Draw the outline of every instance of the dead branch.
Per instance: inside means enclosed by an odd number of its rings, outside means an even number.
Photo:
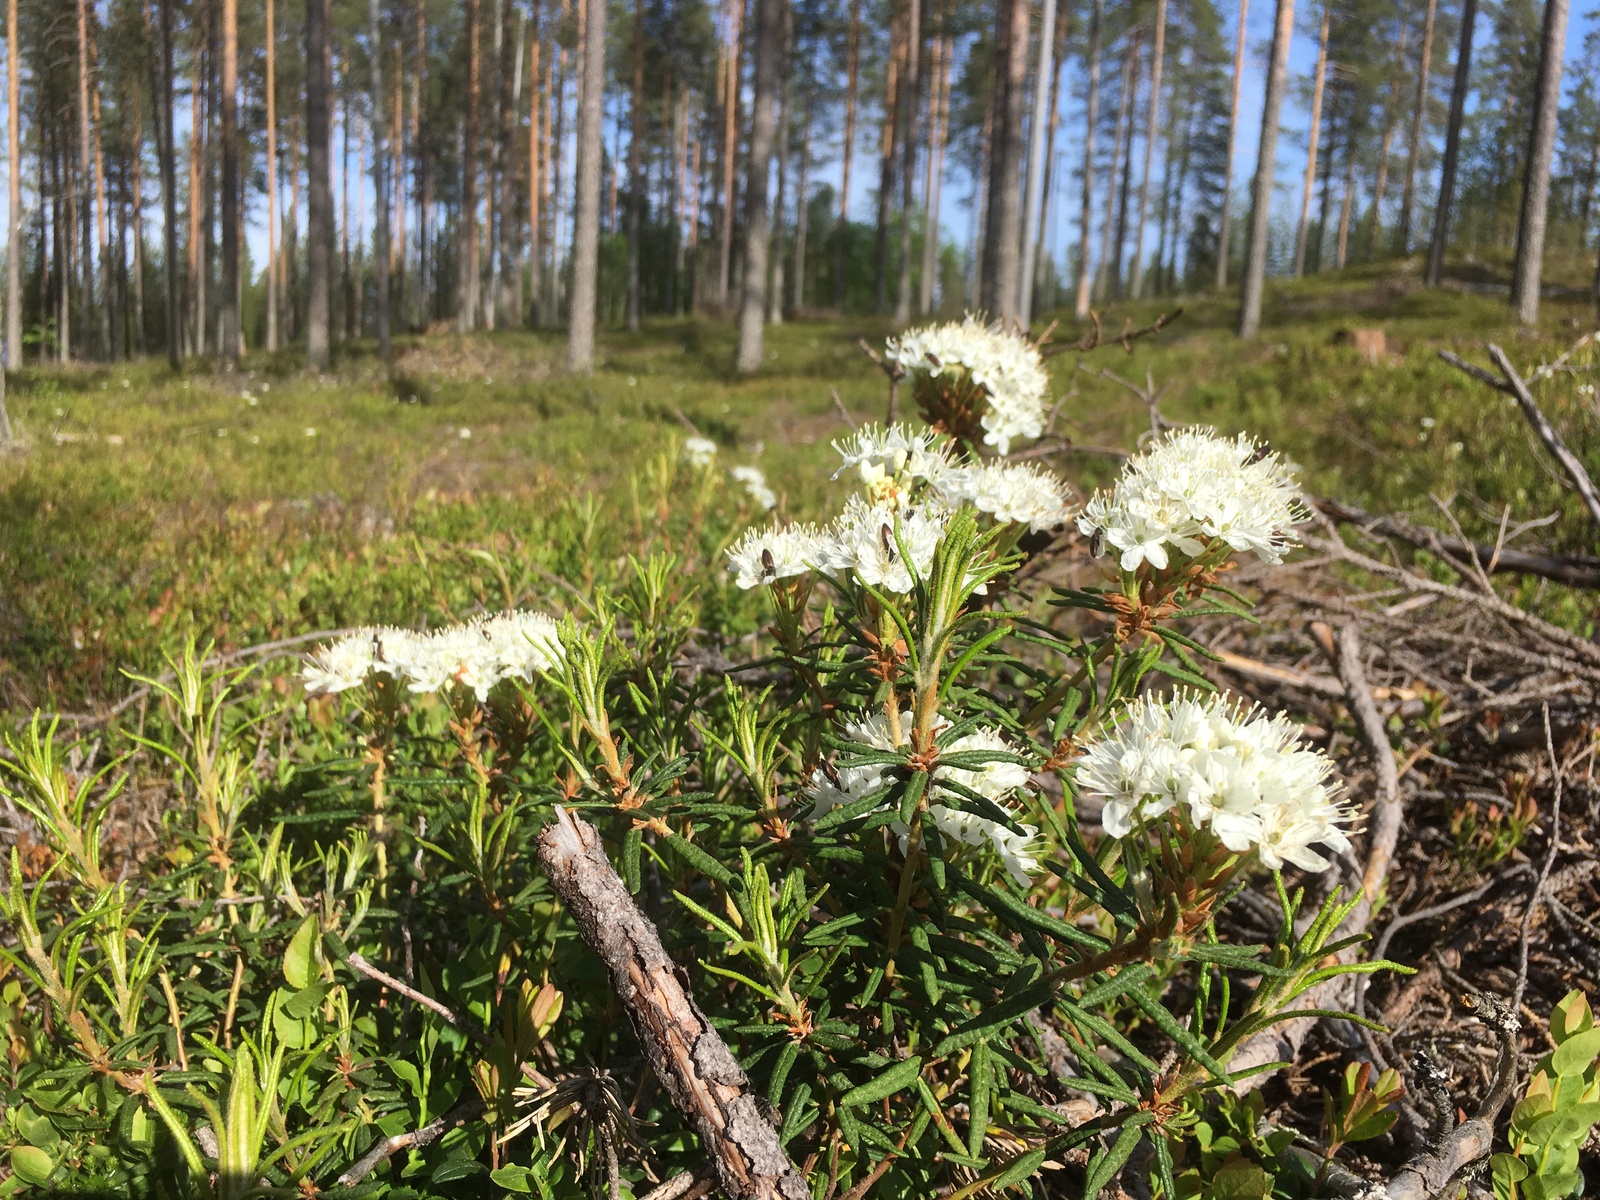
[[[1085,353],[1096,349],[1105,344],[1102,321],[1099,313],[1091,309],[1090,314],[1092,329],[1076,342],[1052,344],[1047,348],[1041,346],[1040,351],[1043,356],[1047,357],[1070,352]],[[1150,324],[1140,328],[1133,328],[1130,319],[1125,318],[1122,331],[1110,340],[1122,345],[1126,353],[1131,353],[1133,342],[1158,332],[1181,316],[1184,311],[1182,306],[1168,313],[1159,314]]]
[[[477,1118],[486,1107],[474,1088],[470,1096],[434,1120],[415,1130],[379,1139],[361,1158],[338,1177],[337,1184],[348,1188],[358,1183],[389,1158],[403,1150],[426,1147],[449,1131]]]
[[[1525,417],[1547,450],[1564,470],[1582,499],[1593,521],[1600,526],[1600,493],[1584,466],[1570,450],[1536,403],[1527,385],[1512,366],[1504,351],[1497,345],[1489,342],[1487,349],[1500,373],[1498,377],[1467,362],[1449,351],[1441,351],[1440,356],[1444,361],[1516,400]]]
[[[1533,575],[1576,588],[1600,589],[1600,556],[1563,556],[1517,550],[1440,535],[1392,515],[1373,514],[1333,499],[1319,498],[1312,501],[1316,508],[1332,520],[1352,524],[1375,536],[1395,538],[1422,549],[1434,550],[1436,545],[1451,557],[1476,561],[1487,573],[1515,573]]]
[[[886,424],[893,425],[898,419],[898,389],[900,381],[905,376],[905,371],[898,363],[887,361],[876,352],[864,338],[859,338],[858,345],[885,374],[889,382],[889,398],[887,407]]]
[[[555,820],[539,838],[539,857],[554,889],[570,910],[585,941],[606,964],[617,996],[627,1010],[654,1070],[680,1110],[694,1124],[711,1159],[722,1188],[732,1200],[810,1200],[810,1191],[760,1110],[744,1072],[684,986],[682,972],[665,951],[655,928],[635,903],[604,852],[597,830],[557,805]]]
[[[836,388],[829,388],[834,407],[839,414],[852,429],[859,429],[859,424],[854,418],[845,405]]]
[[[643,1195],[639,1200],[698,1200],[716,1188],[716,1177],[708,1165],[692,1171],[686,1171],[672,1177]]]

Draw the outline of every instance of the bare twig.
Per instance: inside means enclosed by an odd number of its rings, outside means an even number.
[[[340,1186],[349,1187],[358,1183],[389,1158],[403,1150],[426,1147],[446,1133],[475,1119],[484,1111],[484,1102],[474,1089],[468,1097],[444,1114],[416,1130],[379,1139],[359,1160],[338,1177],[337,1182]]]
[[[1551,810],[1551,820],[1548,835],[1549,845],[1538,877],[1521,921],[1519,937],[1519,963],[1516,984],[1513,996],[1513,1009],[1520,1009],[1526,989],[1529,964],[1530,932],[1533,919],[1542,902],[1544,892],[1559,849],[1564,773],[1555,750],[1549,715],[1549,707],[1547,702],[1541,706],[1546,749],[1552,773],[1554,793]]]
[[[1047,357],[1070,352],[1084,353],[1095,349],[1105,344],[1101,315],[1092,309],[1090,315],[1092,329],[1076,342],[1051,344],[1048,348],[1040,347],[1041,354]],[[1130,320],[1125,318],[1122,331],[1111,340],[1122,345],[1125,351],[1131,353],[1133,342],[1158,332],[1181,316],[1185,309],[1180,307],[1168,313],[1159,314],[1150,324],[1140,328],[1132,328]]]
[[[1600,526],[1600,493],[1584,466],[1570,450],[1538,406],[1527,385],[1511,364],[1504,351],[1497,345],[1490,343],[1487,348],[1490,356],[1501,373],[1499,377],[1462,359],[1449,351],[1441,351],[1440,356],[1444,361],[1501,392],[1513,397],[1541,442],[1566,473],[1582,499],[1593,521]]]
[[[893,425],[898,419],[898,386],[906,372],[898,363],[887,361],[874,350],[864,337],[858,340],[859,346],[868,356],[885,374],[889,383],[889,397],[887,407],[886,424]]]
[[[838,392],[836,388],[830,388],[830,393],[835,409],[848,425],[853,429],[859,428],[859,424],[848,410]]]
[[[745,1073],[684,986],[684,976],[662,946],[654,925],[639,909],[604,852],[597,830],[557,805],[555,821],[539,837],[539,856],[550,882],[572,914],[585,941],[606,964],[616,996],[624,1005],[654,1070],[680,1110],[695,1126],[716,1170],[718,1181],[731,1200],[810,1200],[809,1189],[759,1109]]]

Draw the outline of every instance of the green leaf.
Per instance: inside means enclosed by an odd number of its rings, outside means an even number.
[[[668,839],[667,844],[683,859],[703,874],[727,886],[733,886],[735,877],[731,872],[697,844],[684,838],[674,832]]]
[[[298,991],[309,986],[316,965],[315,954],[318,938],[317,917],[309,916],[302,923],[292,938],[285,952],[282,965],[283,974],[291,987]]]
[[[494,1184],[513,1192],[531,1194],[533,1189],[529,1181],[530,1172],[528,1168],[520,1165],[507,1165],[491,1172],[489,1177]]]
[[[1140,988],[1135,987],[1126,993],[1130,999],[1150,1017],[1160,1029],[1175,1041],[1191,1057],[1204,1066],[1217,1079],[1226,1080],[1228,1073],[1191,1031],[1186,1028],[1157,1000],[1151,997]]]
[[[875,1103],[898,1092],[911,1085],[919,1075],[923,1060],[921,1055],[915,1055],[894,1065],[869,1082],[850,1089],[841,1096],[838,1102],[841,1108],[854,1108]]]
[[[1057,940],[1096,949],[1104,949],[1107,944],[1104,940],[1035,908],[1000,888],[989,888],[957,872],[956,885],[974,899],[985,905],[994,916],[1012,928],[1017,928],[1019,923],[1037,930]]]
[[[49,1154],[35,1146],[21,1145],[12,1149],[10,1157],[11,1167],[16,1176],[31,1185],[43,1187],[49,1183],[55,1167],[55,1163]]]
[[[1600,1056],[1600,1028],[1591,1028],[1566,1039],[1551,1054],[1551,1066],[1553,1073],[1559,1076],[1582,1075]]]
[[[431,1178],[433,1183],[438,1184],[459,1180],[487,1173],[488,1168],[474,1159],[452,1159],[441,1164],[433,1173]]]
[[[1142,1125],[1130,1124],[1123,1127],[1116,1141],[1109,1150],[1096,1155],[1091,1159],[1084,1189],[1084,1200],[1094,1200],[1126,1162],[1145,1134]]]
[[[1052,991],[1048,984],[1037,983],[979,1013],[942,1039],[932,1050],[933,1057],[944,1057],[952,1052],[998,1032],[1007,1025],[1050,1000]]]
[[[968,1151],[973,1158],[982,1158],[984,1140],[988,1130],[990,1101],[993,1079],[989,1042],[981,1040],[974,1044],[968,1068],[969,1094]]]

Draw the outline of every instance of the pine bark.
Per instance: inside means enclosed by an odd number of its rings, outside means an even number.
[[[466,0],[464,35],[467,58],[468,91],[461,153],[461,209],[459,218],[457,327],[459,332],[469,332],[477,327],[479,306],[478,202],[479,115],[481,91],[480,17],[482,0]]]
[[[373,182],[375,199],[373,252],[375,288],[375,321],[380,361],[387,362],[390,354],[390,231],[388,134],[382,69],[383,53],[380,0],[369,0],[369,19],[372,129],[373,137]]]
[[[1049,101],[1049,116],[1044,167],[1043,198],[1036,235],[1038,248],[1033,269],[1034,291],[1041,294],[1045,283],[1047,268],[1052,266],[1051,246],[1054,240],[1047,236],[1054,232],[1052,220],[1060,189],[1057,169],[1059,157],[1060,93],[1065,66],[1070,10],[1064,5],[1058,8]],[[1059,290],[1052,270],[1052,292],[1047,305],[1053,309],[1059,302]],[[948,105],[948,81],[946,87],[946,105]]]
[[[926,217],[918,306],[918,312],[925,317],[932,312],[938,271],[941,233],[940,218],[945,144],[948,118],[948,102],[951,66],[951,39],[945,35],[934,41],[931,74],[933,95],[930,105],[929,145],[924,186]]]
[[[1227,143],[1227,159],[1225,168],[1218,236],[1215,285],[1218,290],[1225,288],[1231,250],[1232,212],[1232,194],[1245,46],[1248,0],[1240,0],[1233,67]]]
[[[846,257],[851,174],[856,126],[858,97],[860,0],[851,0],[847,39],[846,90],[842,148],[842,164],[839,215],[835,245],[834,278],[834,305],[842,313],[846,297]]]
[[[808,194],[809,172],[811,156],[811,139],[813,102],[808,88],[801,132],[801,153],[796,190],[794,236],[792,251],[791,286],[791,310],[797,312],[805,306],[806,286],[807,243],[809,221]]]
[[[1551,168],[1557,125],[1569,9],[1569,0],[1546,0],[1536,100],[1520,208],[1512,286],[1511,303],[1519,321],[1529,325],[1537,321],[1549,201]]]
[[[572,253],[573,271],[566,366],[573,372],[589,373],[593,368],[597,294],[599,214],[601,200],[602,108],[605,71],[606,7],[604,0],[588,0],[581,26],[583,32],[577,119],[576,199]]]
[[[7,310],[4,367],[17,369],[22,364],[22,294],[21,261],[22,257],[21,204],[20,77],[20,52],[18,38],[18,0],[8,0],[7,10],[8,116],[8,159]],[[9,438],[9,423],[5,430]]]
[[[1465,102],[1470,85],[1470,73],[1477,0],[1464,0],[1461,18],[1460,36],[1446,132],[1446,140],[1425,278],[1426,286],[1438,287],[1441,281],[1444,255],[1448,242],[1449,226],[1453,203]]]
[[[175,371],[179,365],[181,352],[176,203],[173,110],[173,69],[171,11],[172,0],[160,0],[160,40],[159,63],[153,90],[158,106],[156,117],[163,212],[163,263],[167,354],[169,365]],[[13,92],[12,109],[14,138],[16,102]],[[11,0],[10,10],[14,21],[16,0]],[[18,161],[14,142],[12,162]],[[13,69],[12,78],[14,88],[16,75]]]
[[[1318,146],[1321,128],[1321,116],[1325,89],[1330,21],[1329,9],[1324,5],[1319,34],[1318,54],[1315,67],[1307,158],[1299,219],[1297,223],[1293,278],[1303,277],[1306,259],[1310,209],[1316,182]]]
[[[496,224],[496,327],[515,328],[521,324],[521,296],[518,282],[521,270],[520,227],[517,212],[518,189],[517,130],[520,103],[521,57],[520,40],[513,37],[516,5],[507,0],[501,11],[501,23],[498,42],[499,66],[498,214]]]
[[[745,0],[729,0],[730,35],[724,61],[721,158],[722,184],[718,218],[717,266],[710,297],[713,307],[720,311],[727,307],[731,282],[738,145],[739,116],[744,34],[743,25]]]
[[[238,115],[238,17],[237,0],[222,0],[222,52],[221,136],[222,274],[219,310],[218,357],[229,369],[238,363],[241,336],[239,303],[240,291],[240,223],[241,211]]]
[[[1160,98],[1164,56],[1167,15],[1167,0],[1158,0],[1152,57],[1149,104],[1146,123],[1144,152],[1134,237],[1134,247],[1129,291],[1131,298],[1138,299],[1141,295],[1144,272],[1143,261],[1144,230],[1148,208],[1149,189],[1155,144],[1160,134]]]
[[[92,170],[91,161],[92,142],[89,109],[89,80],[87,18],[87,0],[77,0],[78,134],[78,195],[86,195]],[[81,297],[86,321],[94,313],[96,301],[93,274],[94,257],[92,248],[91,211],[89,203],[84,200],[79,211],[81,223],[75,220],[74,227],[80,231],[79,264],[82,269]]]
[[[918,142],[923,9],[920,0],[908,0],[905,58],[906,70],[902,86],[899,179],[901,194],[900,262],[896,292],[895,319],[898,324],[909,323],[912,314],[913,234],[915,203],[915,169]]]
[[[542,294],[540,283],[543,251],[542,221],[543,215],[541,203],[543,183],[542,160],[541,117],[547,98],[541,68],[540,4],[535,1],[532,10],[529,69],[529,98],[528,186],[527,201],[528,210],[527,283],[530,299],[529,325],[536,327],[541,323],[540,309]]]
[[[645,191],[642,148],[644,133],[643,97],[644,73],[644,0],[635,0],[632,36],[632,67],[630,111],[630,142],[628,156],[629,190],[627,216],[627,267],[625,313],[625,327],[630,332],[639,332],[641,320],[641,258],[640,242]]]
[[[1022,242],[1018,284],[1017,309],[1019,326],[1027,328],[1031,321],[1036,257],[1039,251],[1038,236],[1044,197],[1045,161],[1049,152],[1046,134],[1049,124],[1047,108],[1050,92],[1049,81],[1052,74],[1052,59],[1055,47],[1056,0],[1043,0],[1040,31],[1038,64],[1035,72],[1033,113],[1030,123],[1030,142],[1026,179],[1026,199],[1022,228]],[[1165,0],[1159,0],[1164,12]]]
[[[1356,187],[1355,173],[1357,144],[1357,133],[1353,119],[1347,128],[1345,151],[1345,168],[1336,245],[1335,266],[1336,270],[1343,270],[1348,260],[1349,237]]]
[[[779,57],[779,85],[778,114],[775,141],[777,191],[773,200],[769,258],[770,267],[766,295],[766,320],[769,325],[782,324],[785,295],[785,262],[783,233],[788,201],[788,171],[792,140],[790,103],[793,30],[793,5],[786,0],[783,4],[783,31]]]
[[[306,97],[307,246],[306,251],[307,299],[306,327],[308,365],[315,370],[327,370],[330,361],[333,218],[330,173],[330,138],[331,58],[328,36],[329,0],[307,0],[306,37],[307,92]]]
[[[892,214],[892,200],[895,190],[895,143],[899,128],[900,80],[904,49],[904,8],[901,3],[894,3],[890,32],[890,53],[886,79],[884,110],[881,132],[874,246],[874,313],[887,313],[888,277],[890,266],[889,227]]]
[[[1437,6],[1437,0],[1428,0],[1425,19],[1417,81],[1416,101],[1411,124],[1400,212],[1395,241],[1396,252],[1402,256],[1409,255],[1414,208],[1416,176],[1420,159],[1429,93],[1431,57]]]
[[[1132,124],[1140,65],[1141,31],[1135,27],[1124,52],[1111,162],[1106,184],[1105,205],[1102,220],[1101,252],[1093,290],[1098,301],[1116,296],[1121,267],[1121,254],[1125,233],[1125,203],[1118,209],[1119,175],[1122,174],[1122,196],[1126,195],[1126,157],[1131,146]]]
[[[1090,312],[1091,290],[1091,267],[1089,249],[1093,207],[1095,143],[1098,125],[1101,83],[1101,42],[1104,17],[1104,0],[1093,0],[1087,53],[1088,67],[1088,87],[1086,101],[1086,119],[1079,219],[1079,243],[1077,277],[1074,310],[1077,321],[1087,320]]]
[[[1022,166],[1022,135],[1028,30],[1028,8],[1026,0],[998,0],[994,129],[990,163],[984,261],[980,289],[980,304],[992,317],[1006,322],[1015,321],[1020,275],[1021,216],[1017,184]]]
[[[776,101],[780,80],[780,55],[784,16],[784,0],[756,0],[754,33],[756,54],[748,166],[745,184],[743,276],[735,367],[741,374],[758,370],[764,358],[764,326],[769,246],[768,179],[774,147],[776,119]]]
[[[1259,331],[1264,287],[1273,182],[1281,112],[1286,84],[1288,55],[1293,29],[1294,0],[1277,0],[1275,27],[1264,98],[1262,125],[1252,199],[1238,326],[1240,337],[1251,337]]]

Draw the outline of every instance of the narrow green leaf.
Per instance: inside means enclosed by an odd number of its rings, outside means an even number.
[[[850,1089],[840,1097],[838,1102],[841,1108],[853,1108],[875,1103],[898,1092],[911,1085],[919,1075],[923,1060],[921,1055],[915,1055],[894,1065],[870,1081]]]

